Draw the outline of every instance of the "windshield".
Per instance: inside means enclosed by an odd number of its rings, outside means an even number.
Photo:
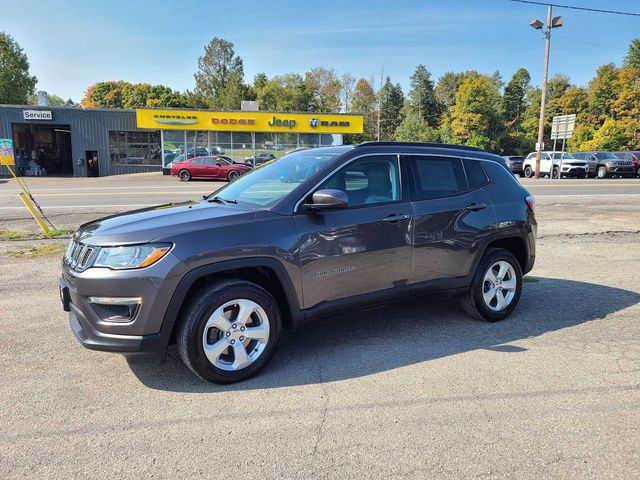
[[[595,153],[596,158],[600,159],[601,160],[614,160],[619,158],[615,156],[615,155],[609,152],[597,152],[599,153]]]
[[[287,155],[278,160],[264,165],[243,176],[212,194],[208,198],[218,197],[225,201],[236,202],[240,205],[252,207],[266,208],[273,205],[302,183],[337,155],[336,153],[313,153],[313,151],[304,151]]]
[[[571,154],[567,153],[558,152],[554,152],[553,154],[553,158],[556,159],[574,159],[574,158]]]

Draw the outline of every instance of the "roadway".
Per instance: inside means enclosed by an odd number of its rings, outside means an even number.
[[[222,187],[226,182],[206,181],[179,182],[176,178],[157,174],[139,174],[96,178],[72,178],[32,177],[25,180],[33,195],[45,211],[50,210],[71,212],[85,210],[89,211],[122,210],[198,198]],[[600,180],[592,179],[580,180],[568,179],[556,180],[542,179],[538,180],[520,179],[521,183],[535,196],[541,199],[549,197],[633,197],[640,196],[640,179],[610,179]],[[19,188],[14,180],[0,179],[0,219],[3,211],[14,214],[25,209],[18,197]]]

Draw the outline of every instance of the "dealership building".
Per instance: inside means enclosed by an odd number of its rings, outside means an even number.
[[[0,139],[13,139],[14,167],[21,175],[101,176],[145,172],[162,171],[173,159],[212,154],[222,154],[236,161],[277,158],[296,148],[341,145],[345,134],[361,133],[363,128],[363,115],[332,113],[304,113],[249,111],[222,111],[175,109],[88,109],[69,107],[47,107],[8,105],[0,105]],[[8,170],[0,165],[0,174],[7,174]]]

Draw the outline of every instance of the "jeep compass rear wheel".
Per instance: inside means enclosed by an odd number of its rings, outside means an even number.
[[[520,265],[516,258],[507,249],[487,249],[474,276],[473,282],[468,293],[462,298],[462,306],[467,313],[476,318],[491,321],[503,320],[511,313],[518,303],[522,286],[522,274]]]
[[[281,319],[277,305],[269,293],[257,285],[247,281],[225,281],[200,290],[187,305],[178,330],[178,349],[184,362],[192,371],[205,380],[217,383],[230,383],[246,379],[258,373],[267,363],[275,351],[279,340]]]

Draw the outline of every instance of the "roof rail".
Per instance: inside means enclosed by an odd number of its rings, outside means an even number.
[[[484,151],[478,148],[467,146],[451,144],[430,143],[422,142],[392,142],[388,141],[380,142],[373,141],[369,142],[365,142],[355,145],[356,148],[370,146],[404,146],[427,147],[437,148],[456,149],[461,150],[480,151]]]

